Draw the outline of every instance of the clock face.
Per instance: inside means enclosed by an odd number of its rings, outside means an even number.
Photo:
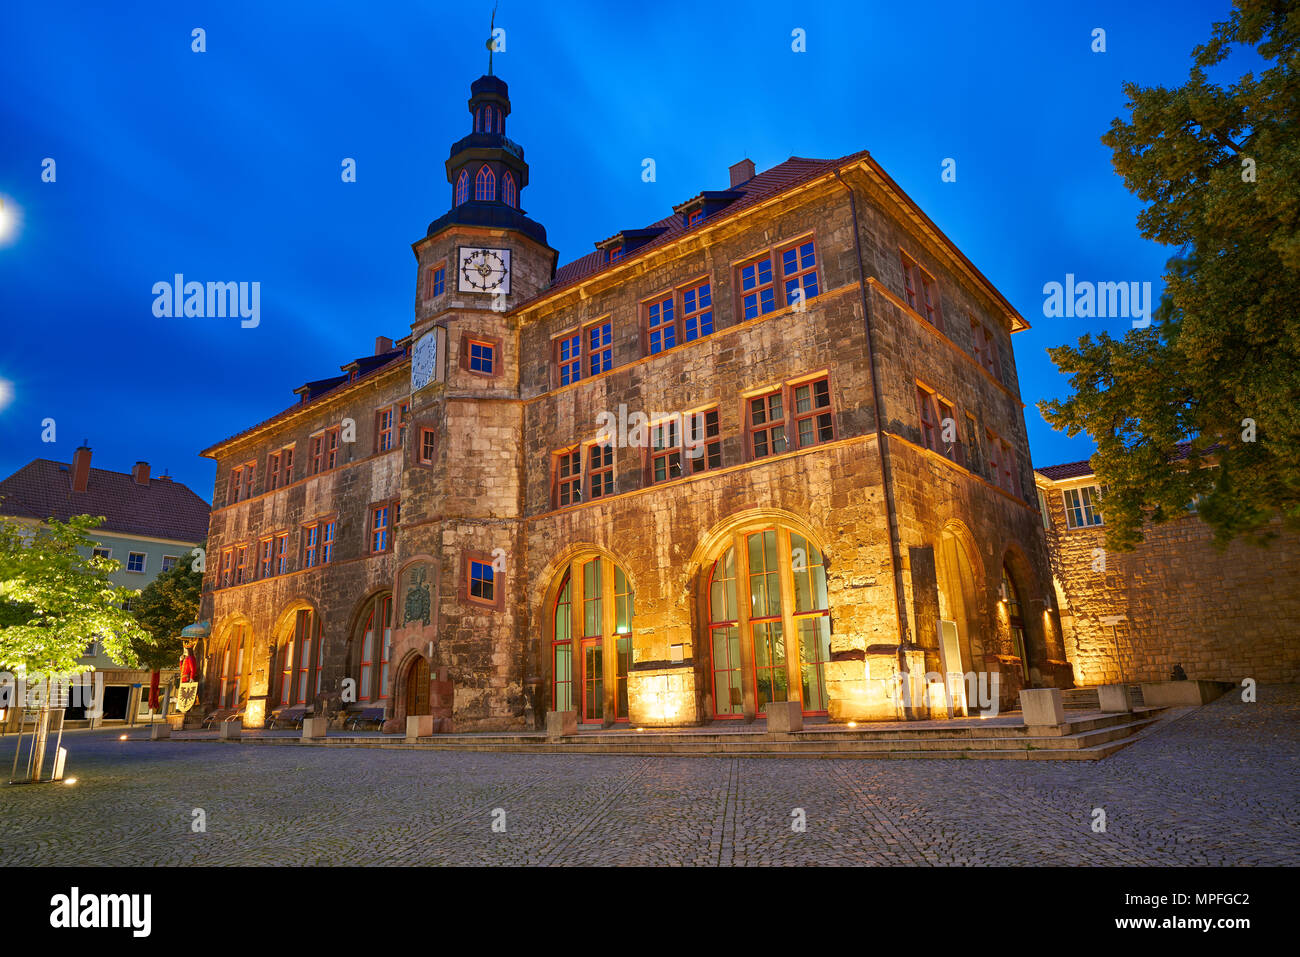
[[[475,247],[460,247],[458,252],[459,258],[459,290],[463,292],[494,293],[510,293],[510,250]]]

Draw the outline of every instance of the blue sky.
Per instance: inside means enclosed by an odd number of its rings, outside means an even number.
[[[54,3],[10,5],[0,44],[0,196],[21,218],[18,234],[0,253],[0,475],[41,456],[66,461],[85,438],[99,467],[125,470],[142,458],[211,499],[214,465],[197,451],[290,405],[294,388],[372,350],[374,337],[409,332],[416,288],[411,245],[451,203],[443,166],[450,144],[469,130],[468,84],[485,71],[489,3]],[[1044,318],[1042,285],[1073,272],[1079,279],[1159,283],[1168,251],[1137,235],[1138,202],[1123,187],[1099,138],[1123,109],[1122,82],[1175,85],[1185,80],[1191,51],[1228,12],[1228,2],[1046,4],[707,2],[537,4],[503,0],[496,19],[507,35],[494,71],[509,83],[513,109],[507,132],[526,149],[532,178],[520,201],[567,263],[621,228],[646,225],[702,189],[726,187],[728,166],[747,155],[763,170],[793,155],[828,158],[866,148],[1034,326],[1013,339],[1035,466],[1088,457],[1093,444],[1052,432],[1034,405],[1066,391],[1044,348],[1105,330],[1120,336],[1128,320]],[[247,330],[234,319],[156,318],[151,287],[179,272],[192,279],[261,282],[261,325]],[[357,183],[341,182],[342,158],[357,159]],[[205,29],[207,52],[191,52],[191,29]],[[656,159],[657,182],[641,181],[644,157]],[[1091,52],[1092,30],[1106,30],[1106,53]],[[941,162],[957,162],[957,182],[941,182]],[[56,182],[41,182],[43,159],[56,160]],[[56,420],[56,443],[41,442],[45,418]],[[790,50],[795,28],[806,31],[806,53]]]

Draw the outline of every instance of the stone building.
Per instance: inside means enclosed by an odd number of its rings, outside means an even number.
[[[1145,525],[1142,543],[1132,552],[1106,551],[1102,490],[1088,461],[1038,468],[1035,478],[1046,527],[1067,654],[1080,685],[1167,680],[1179,665],[1188,678],[1226,681],[1293,682],[1300,680],[1300,649],[1293,636],[1300,617],[1300,539],[1277,524],[1266,548],[1238,539],[1221,551],[1213,545],[1213,531],[1192,512],[1171,522]]]
[[[865,152],[830,160],[792,158],[760,174],[747,159],[732,166],[724,189],[703,190],[648,227],[623,229],[565,267],[520,203],[530,176],[523,149],[504,135],[510,106],[505,82],[489,74],[471,84],[472,132],[452,146],[446,169],[451,207],[415,244],[415,302],[410,332],[301,389],[297,405],[204,451],[218,463],[210,541],[212,640],[206,656],[205,706],[241,709],[252,726],[281,706],[382,709],[395,728],[408,714],[431,714],[455,730],[527,727],[548,710],[576,711],[581,724],[679,725],[756,718],[769,700],[801,702],[806,713],[839,721],[930,714],[915,689],[925,673],[998,673],[1003,707],[1024,684],[1070,686],[1036,501],[1010,336],[1025,320]]]

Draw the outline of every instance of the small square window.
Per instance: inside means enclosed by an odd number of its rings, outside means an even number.
[[[179,560],[179,556],[163,555],[161,563],[161,572],[168,572],[176,566]]]
[[[479,340],[469,340],[468,366],[470,371],[492,376],[495,371],[495,345]]]
[[[492,604],[495,600],[495,571],[492,565],[483,561],[470,560],[469,565],[470,570],[469,581],[469,596],[475,600]]]
[[[128,556],[127,569],[128,572],[143,574],[145,571],[146,561],[146,557],[145,553],[137,552],[130,552]]]
[[[98,558],[107,559],[111,559],[111,549],[106,547],[95,547],[92,551],[92,556]]]

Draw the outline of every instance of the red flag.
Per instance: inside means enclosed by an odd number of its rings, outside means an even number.
[[[151,711],[158,711],[160,703],[159,691],[160,685],[160,671],[155,669],[151,674],[149,701],[149,707]]]

